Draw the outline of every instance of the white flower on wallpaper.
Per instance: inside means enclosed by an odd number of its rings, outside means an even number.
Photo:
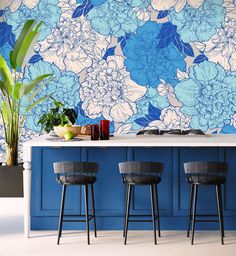
[[[58,5],[61,9],[62,14],[61,15],[62,17],[66,17],[71,18],[74,10],[75,10],[75,9],[77,5],[76,0],[59,0],[58,3]]]
[[[2,10],[6,8],[9,8],[11,12],[15,12],[21,5],[22,4],[26,6],[27,8],[31,9],[33,8],[38,4],[39,0],[1,0],[0,3],[0,10]]]
[[[191,118],[190,116],[185,115],[181,112],[180,112],[179,108],[170,107],[162,109],[160,117],[160,120],[155,120],[149,123],[147,128],[154,129],[152,128],[165,129],[188,129],[190,124]]]
[[[236,114],[232,115],[231,118],[230,125],[234,127],[235,129],[236,127]]]
[[[226,70],[230,70],[232,71],[236,70],[236,20],[234,19],[230,19],[226,17],[225,22],[223,27],[217,31],[217,34],[212,37],[209,41],[205,43],[205,53],[209,60],[213,62],[221,64]]]
[[[44,60],[55,64],[62,70],[69,70],[79,74],[83,69],[92,65],[94,59],[98,60],[102,59],[103,54],[104,54],[108,44],[110,43],[110,37],[105,37],[92,30],[89,23],[86,19],[77,19],[67,18],[61,17],[59,22],[54,30],[41,44],[40,51]]]
[[[115,122],[125,122],[130,117],[135,114],[137,110],[135,102],[145,94],[147,88],[140,86],[130,79],[129,73],[125,69],[123,56],[117,56],[107,57],[107,61],[103,60],[95,64],[86,70],[87,75],[81,83],[80,94],[81,99],[83,102],[82,107],[86,115],[91,118],[94,118],[102,116],[107,119],[112,120]]]
[[[156,10],[168,10],[172,8],[174,8],[176,12],[180,12],[185,6],[187,4],[189,4],[192,8],[196,9],[200,7],[203,4],[204,0],[153,0],[151,1],[152,7]]]
[[[136,17],[140,20],[142,21],[146,21],[150,20],[150,15],[151,17],[150,10],[149,12],[146,8],[142,7],[137,7],[132,10],[136,13]]]
[[[226,9],[227,13],[227,17],[234,19],[236,19],[236,0],[225,0],[224,3],[224,5]]]

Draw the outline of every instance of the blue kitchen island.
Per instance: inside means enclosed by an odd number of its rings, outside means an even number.
[[[190,161],[226,161],[229,165],[229,171],[226,184],[223,189],[223,204],[226,229],[236,229],[236,135],[178,136],[173,135],[165,136],[144,136],[124,135],[116,136],[108,141],[91,141],[85,137],[80,141],[58,142],[48,140],[49,136],[45,135],[24,143],[24,183],[25,205],[25,236],[29,237],[29,230],[40,230],[57,229],[61,194],[61,186],[57,184],[53,169],[53,161],[90,161],[100,163],[100,168],[95,185],[95,203],[97,219],[97,228],[103,230],[119,230],[123,229],[125,188],[122,183],[117,164],[124,161],[161,161],[164,165],[164,171],[161,182],[158,187],[161,222],[161,229],[178,230],[184,230],[187,226],[187,216],[189,204],[189,185],[186,181],[182,163]],[[148,187],[138,186],[135,191],[131,206],[131,214],[150,214],[150,199]],[[199,190],[198,210],[200,214],[217,213],[215,191],[214,187],[204,187]],[[83,188],[76,186],[68,189],[66,204],[66,213],[71,214],[84,214]],[[196,229],[218,229],[218,223],[197,223]],[[85,229],[85,223],[65,223],[64,229]],[[136,223],[130,225],[130,229],[152,229],[151,223]]]

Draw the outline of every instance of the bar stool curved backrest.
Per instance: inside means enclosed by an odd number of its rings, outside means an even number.
[[[57,177],[57,181],[61,184],[68,185],[76,185],[81,184],[81,185],[94,183],[96,180],[96,175],[98,171],[99,167],[99,163],[89,162],[56,162],[53,164],[54,168],[54,173],[55,173]]]
[[[195,184],[221,184],[225,182],[228,169],[228,164],[224,162],[186,162],[188,163],[184,163],[184,169],[188,182]]]
[[[160,182],[161,180],[161,175],[163,171],[164,167],[162,163],[156,162],[121,162],[123,163],[119,163],[119,170],[122,176],[122,179],[125,184],[156,184]]]

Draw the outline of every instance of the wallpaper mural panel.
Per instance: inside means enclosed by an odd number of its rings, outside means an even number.
[[[6,57],[15,43],[15,39],[26,20],[30,18],[44,21],[38,43],[34,54],[25,70],[27,79],[31,79],[41,74],[53,73],[56,78],[45,87],[40,96],[50,94],[58,100],[63,102],[69,107],[75,107],[79,114],[77,124],[88,124],[95,123],[102,119],[109,119],[112,123],[112,132],[117,133],[130,133],[146,127],[166,129],[173,128],[198,128],[209,133],[236,133],[236,0],[230,0],[76,0],[1,0],[0,7],[0,53]],[[38,134],[41,130],[37,122],[40,115],[50,109],[52,102],[48,100],[34,109],[29,115],[24,127],[21,139],[23,141]],[[1,126],[0,143],[0,157],[4,157],[4,140]],[[23,107],[28,106],[25,101]]]

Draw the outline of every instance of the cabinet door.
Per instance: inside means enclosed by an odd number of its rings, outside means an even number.
[[[133,148],[133,161],[145,161],[162,162],[164,165],[164,170],[160,184],[158,184],[157,188],[158,190],[159,206],[162,216],[168,216],[172,215],[172,164],[173,152],[172,148],[150,148]],[[134,193],[133,203],[132,205],[134,214],[150,214],[151,212],[150,194],[150,190],[149,186],[136,186]]]
[[[178,148],[180,149],[175,151],[175,163],[179,164],[174,166],[173,186],[174,192],[173,190],[174,202],[173,200],[174,206],[174,215],[179,216],[187,215],[189,206],[189,198],[190,186],[187,182],[185,177],[183,164],[186,162],[199,161],[219,161],[219,150],[216,148]],[[198,196],[198,200],[197,205],[198,213],[205,214],[210,213],[208,214],[216,213],[216,203],[215,186],[200,186]]]
[[[56,177],[53,170],[53,162],[62,161],[80,161],[81,157],[81,148],[55,148],[39,147],[37,148],[33,148],[32,157],[32,196],[31,200],[32,212],[32,216],[58,216],[59,214],[61,195],[61,190],[62,186],[56,182]],[[74,186],[72,187],[68,187],[66,196],[66,200],[65,209],[67,213],[76,214],[80,213],[80,186]]]
[[[225,148],[224,153],[224,161],[228,163],[228,172],[225,186],[224,187],[224,196],[223,200],[224,214],[226,216],[236,216],[236,201],[235,197],[236,193],[236,148]]]
[[[94,185],[95,198],[95,202],[96,212],[97,216],[118,216],[123,215],[124,211],[124,186],[122,182],[118,167],[118,163],[126,161],[127,155],[127,149],[123,147],[124,148],[118,148],[107,147],[103,148],[92,148],[82,149],[87,151],[83,155],[83,159],[87,161],[96,162],[100,165],[96,183]],[[84,203],[82,206],[84,212]]]

